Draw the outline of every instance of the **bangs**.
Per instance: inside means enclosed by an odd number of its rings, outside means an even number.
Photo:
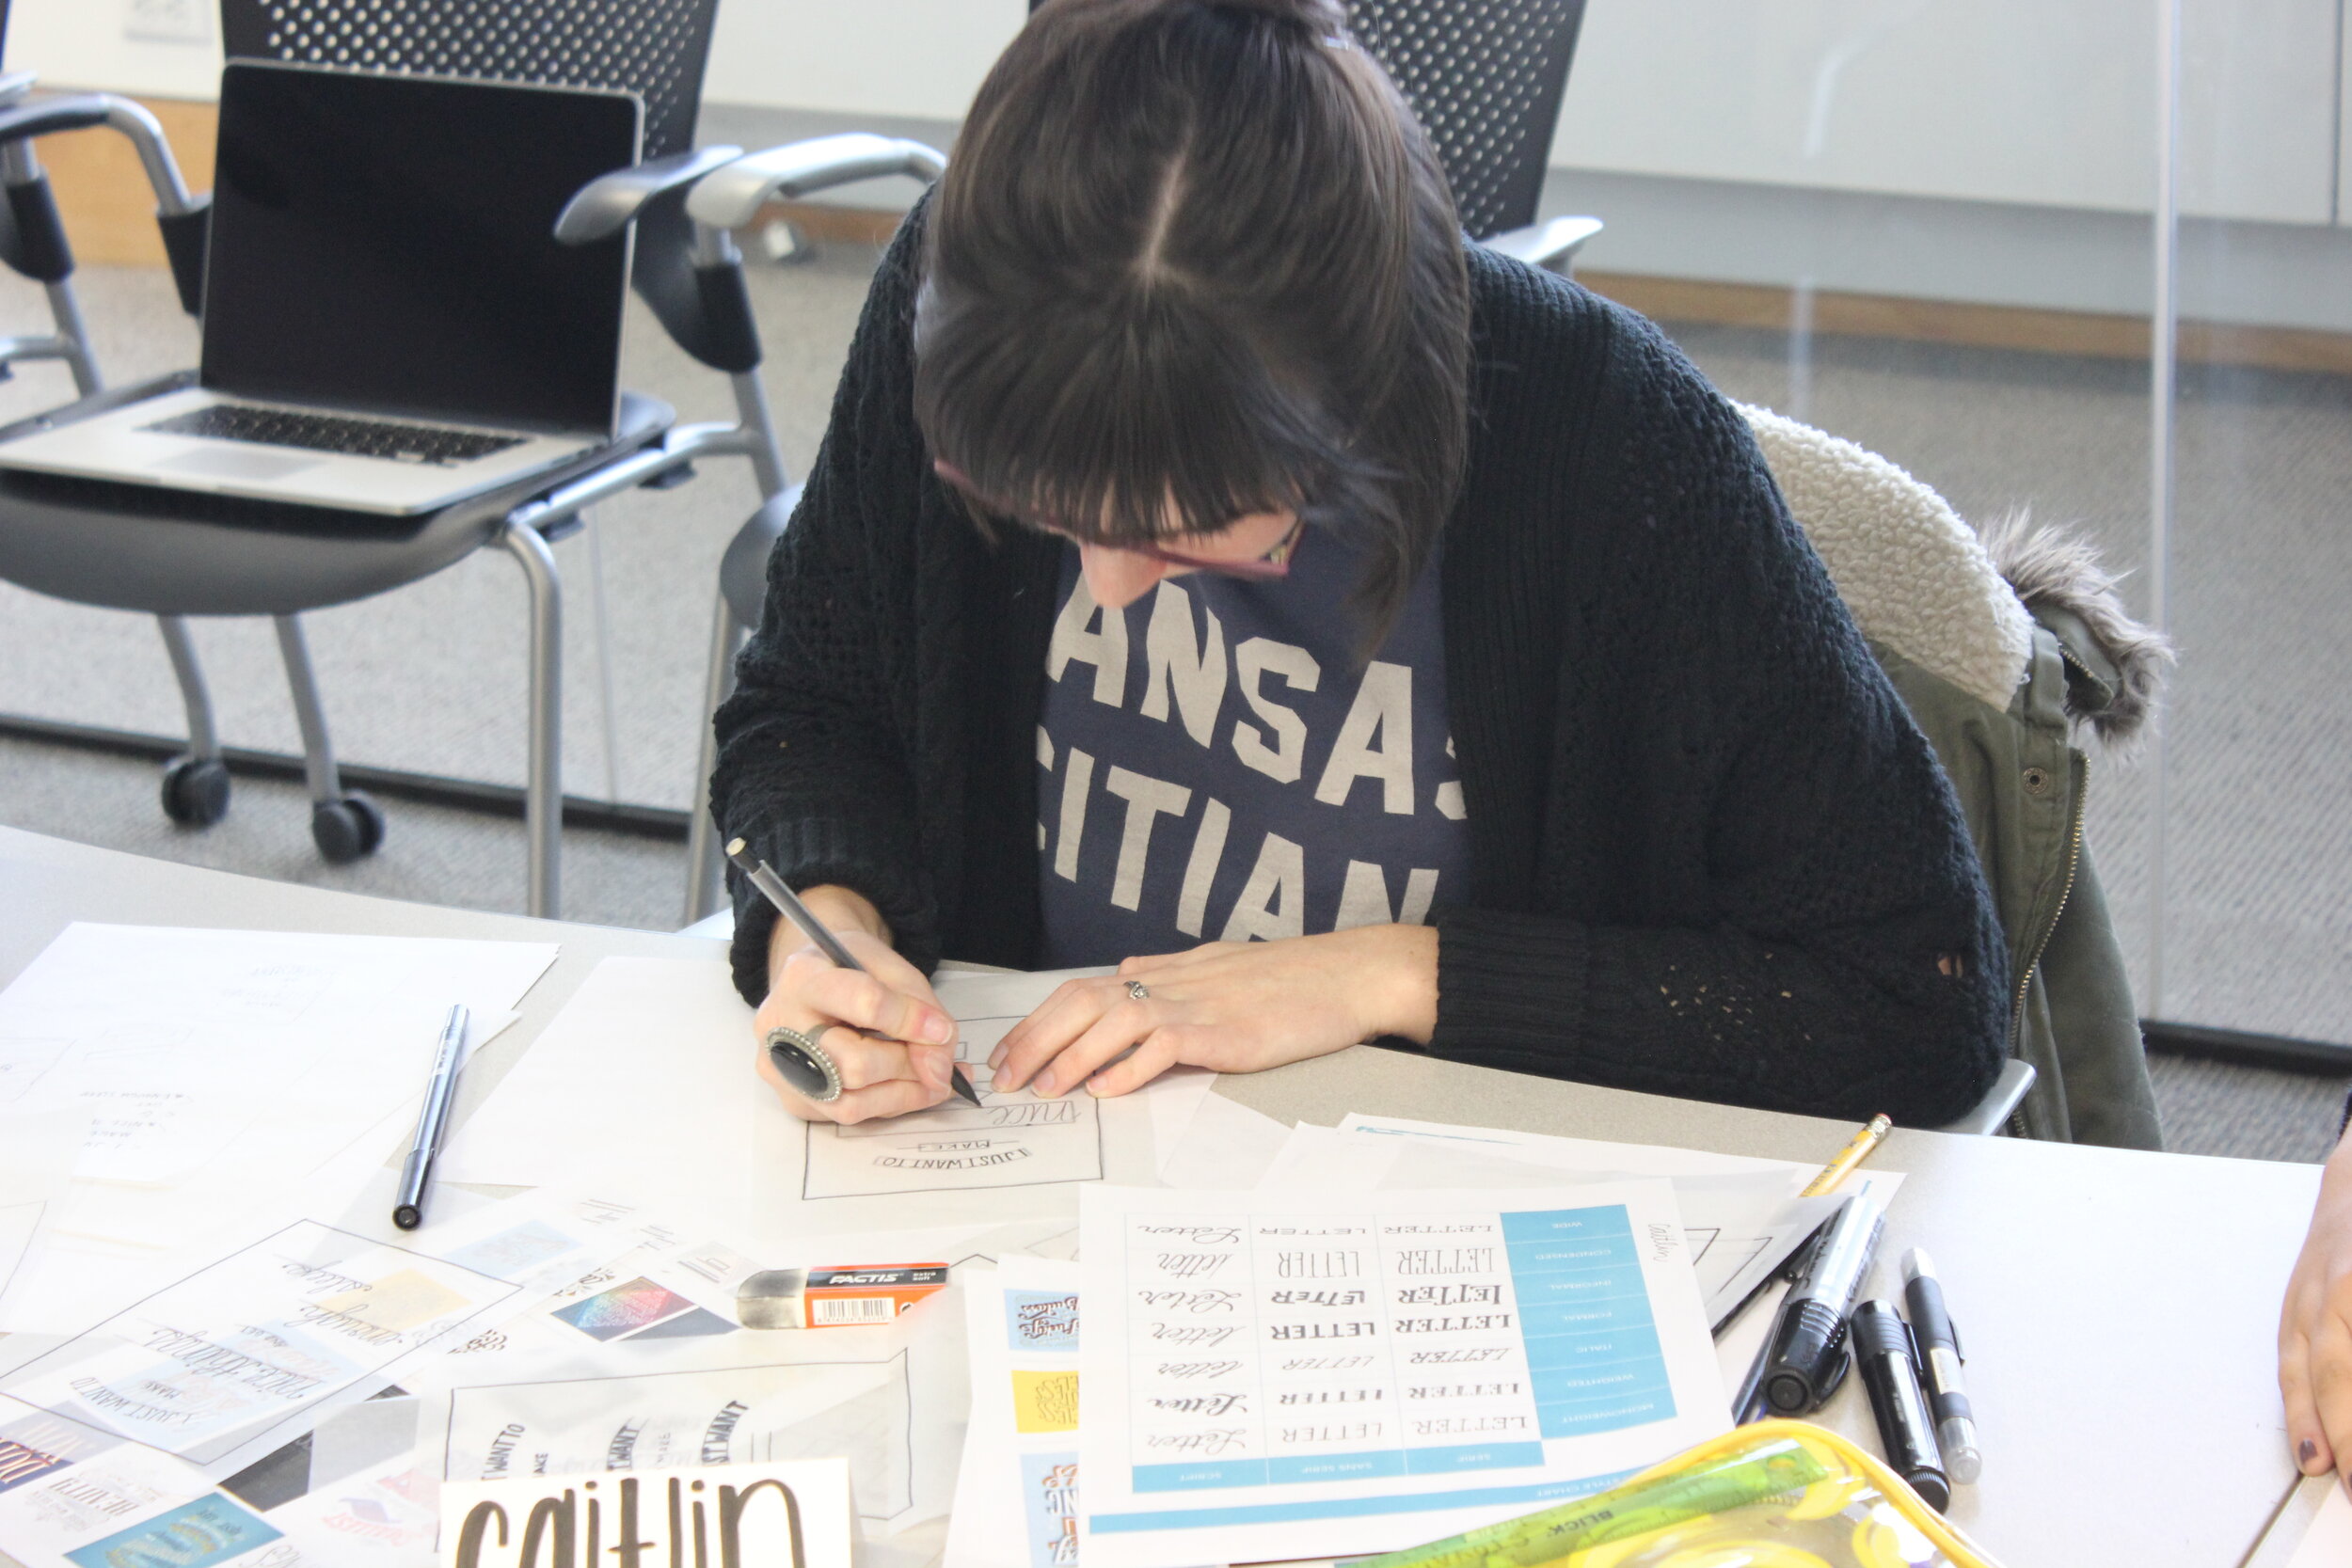
[[[1298,378],[1287,376],[1163,290],[1097,306],[1037,300],[1017,310],[983,309],[927,285],[915,314],[916,416],[933,458],[956,472],[951,482],[981,511],[1090,543],[1117,546],[1216,532],[1246,515],[1272,512],[1325,513],[1362,478],[1343,430]]]

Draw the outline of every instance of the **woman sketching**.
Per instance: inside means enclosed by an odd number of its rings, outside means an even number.
[[[823,1029],[846,1092],[818,1106],[772,1083],[799,1115],[853,1122],[945,1099],[952,1027],[924,978],[942,956],[1029,969],[1116,964],[1117,975],[1066,984],[997,1048],[996,1087],[1123,1094],[1177,1062],[1247,1072],[1375,1040],[1456,1060],[1667,1094],[1931,1126],[1968,1110],[1997,1074],[2007,1017],[2002,941],[1948,786],[1786,511],[1740,417],[1648,324],[1565,281],[1466,244],[1430,147],[1333,0],[1055,0],[1034,17],[982,85],[946,176],[881,262],[803,501],[773,556],[766,611],[723,711],[712,809],[857,950],[871,976],[833,968],[739,886],[734,967],[760,1028]]]

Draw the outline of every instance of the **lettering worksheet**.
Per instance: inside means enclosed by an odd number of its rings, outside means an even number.
[[[1088,1188],[1080,1209],[1085,1297],[1082,1560],[1092,1568],[1143,1568],[1381,1552],[1418,1544],[1596,1491],[1729,1426],[1724,1396],[1673,1191],[1661,1180],[1540,1191],[1224,1192]]]

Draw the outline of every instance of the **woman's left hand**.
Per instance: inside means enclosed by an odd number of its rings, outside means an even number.
[[[1178,954],[1127,958],[1115,975],[1064,982],[1038,1009],[1008,1032],[989,1059],[997,1090],[1028,1086],[1048,1098],[1084,1084],[1095,1096],[1125,1095],[1174,1065],[1188,1064],[1228,1072],[1253,1071],[1330,1053],[1374,1037],[1393,1034],[1426,1043],[1436,1025],[1438,936],[1431,927],[1388,925],[1272,942],[1210,943]],[[1130,983],[1139,983],[1146,995],[1131,994]],[[1105,1068],[1132,1046],[1133,1055]]]

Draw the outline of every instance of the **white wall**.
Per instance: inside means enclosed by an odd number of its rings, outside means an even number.
[[[210,100],[215,96],[221,61],[214,0],[181,0],[167,9],[185,17],[199,43],[128,38],[125,32],[138,15],[165,10],[147,0],[14,0],[9,9],[5,64],[8,70],[38,70],[45,83],[170,98]]]
[[[1019,29],[1028,11],[1023,0],[722,0],[704,96],[711,102],[960,121],[989,64]]]
[[[2141,0],[1592,0],[1551,161],[1557,166],[1631,173],[2118,211],[2147,210],[2154,183],[2156,7]],[[2183,202],[2189,213],[2270,222],[2329,223],[2336,212],[2338,0],[2185,0]]]
[[[2145,210],[2153,184],[2154,7],[2146,0],[1592,0],[1552,160],[1557,167],[2113,211]],[[2352,186],[2338,86],[2344,0],[2184,0],[2187,39],[2183,197],[2188,213],[2269,222],[2328,224],[2352,209],[2338,182]],[[958,121],[986,67],[1026,15],[1023,0],[723,0],[705,92],[711,103]],[[16,0],[8,58],[57,83],[190,98],[210,98],[218,68],[217,45],[134,40],[123,36],[133,14],[208,14],[213,0]]]

